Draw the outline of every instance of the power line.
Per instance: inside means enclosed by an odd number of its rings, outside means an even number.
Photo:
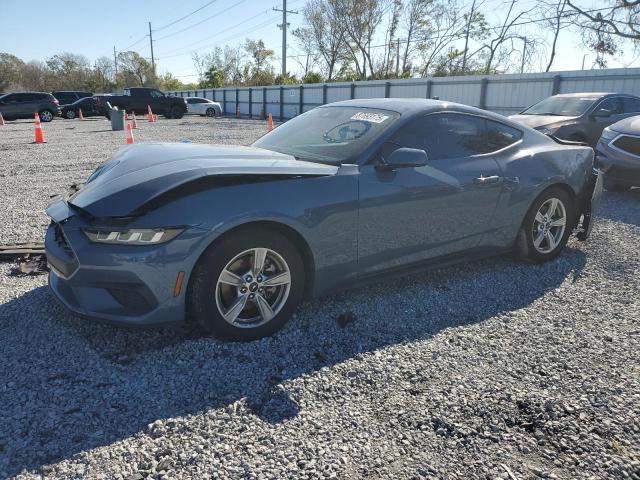
[[[155,31],[160,31],[165,29],[181,21],[202,10],[212,4],[216,2],[218,0],[211,0],[202,6],[186,15],[159,28]]]
[[[121,49],[120,51],[126,51],[132,47],[138,44],[147,38],[149,36],[146,34],[139,39],[130,45]]]
[[[156,42],[179,34],[191,29],[207,21],[217,17],[222,14],[235,7],[245,2],[247,0],[241,0],[236,3],[222,10],[215,13],[215,14],[208,17],[196,23],[177,31],[155,39]]]

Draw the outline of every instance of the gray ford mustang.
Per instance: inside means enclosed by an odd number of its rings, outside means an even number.
[[[45,242],[50,271],[49,284],[56,297],[73,312],[106,321],[139,326],[190,320],[219,335],[244,340],[263,337],[282,327],[303,299],[416,267],[437,266],[509,252],[529,261],[542,262],[556,258],[574,230],[582,240],[587,238],[602,188],[601,176],[593,169],[593,149],[576,144],[565,144],[496,114],[457,104],[421,99],[372,99],[340,102],[313,109],[276,128],[249,147],[178,144],[143,144],[126,147],[93,173],[79,191],[53,202],[46,210],[51,219]]]

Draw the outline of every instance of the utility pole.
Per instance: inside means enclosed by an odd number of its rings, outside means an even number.
[[[151,59],[152,67],[154,74],[155,72],[155,63],[153,45],[153,40],[152,33],[151,22],[149,22],[149,33],[150,43]]]
[[[117,56],[116,52],[116,48],[114,45],[113,49],[114,61],[115,77],[116,77],[118,73]],[[117,78],[116,78],[116,82],[117,80]]]
[[[294,14],[298,14],[298,11],[287,11],[287,0],[283,0],[283,5],[282,9],[273,8],[274,11],[281,11],[283,15],[283,20],[282,25],[277,25],[282,28],[282,77],[284,78],[287,73],[286,65],[287,47],[287,28],[289,24],[287,22],[287,13]]]
[[[525,37],[521,37],[521,38],[523,41],[523,48],[521,65],[520,74],[524,73],[524,69],[526,56],[527,42],[527,38]]]
[[[466,68],[468,48],[468,44],[470,32],[470,25],[474,15],[476,0],[473,0],[472,6],[470,11],[465,33],[465,42],[463,58],[462,63],[462,74],[464,74]]]

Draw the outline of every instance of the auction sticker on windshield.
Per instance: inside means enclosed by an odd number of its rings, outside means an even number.
[[[390,116],[377,113],[359,112],[350,117],[351,120],[355,120],[366,121],[379,124],[384,122]]]

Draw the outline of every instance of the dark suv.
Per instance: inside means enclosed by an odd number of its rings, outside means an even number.
[[[56,115],[60,115],[60,109],[58,100],[51,94],[43,92],[20,92],[6,94],[0,97],[0,112],[6,120],[25,118],[33,118],[36,111],[39,115],[42,122],[50,122]]]
[[[55,91],[51,94],[59,101],[60,105],[69,105],[73,103],[82,98],[94,96],[92,92],[74,91]]]
[[[628,94],[598,93],[571,93],[555,95],[544,100],[509,118],[518,121],[543,133],[567,140],[583,142],[595,147],[604,128],[623,119],[640,113],[640,97]]]

